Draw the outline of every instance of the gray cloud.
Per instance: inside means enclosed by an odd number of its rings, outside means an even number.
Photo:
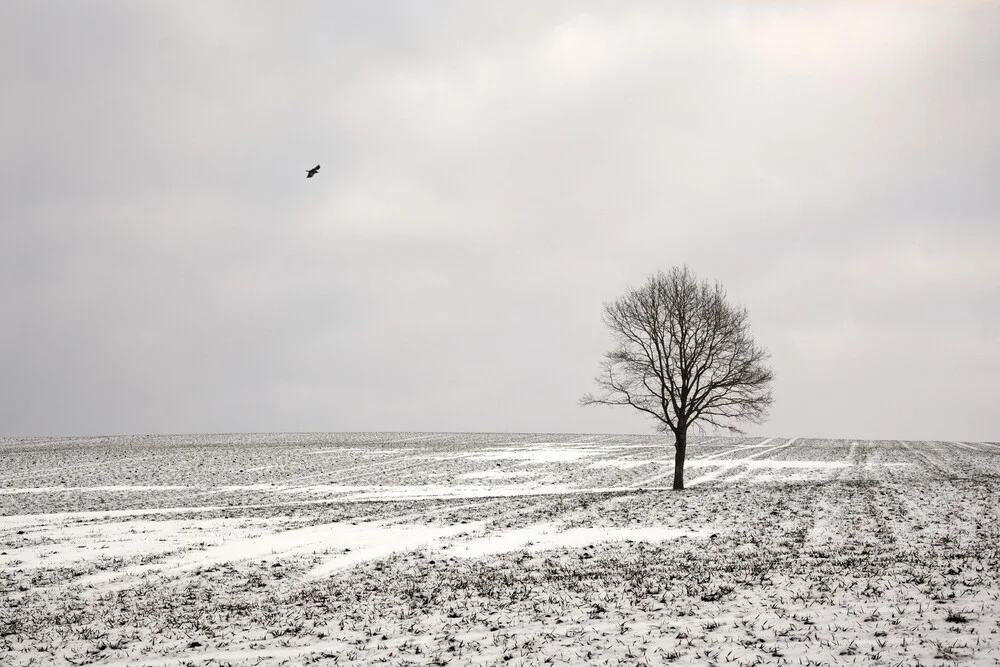
[[[502,10],[490,3],[295,3],[7,3],[0,7],[0,70],[6,95],[0,110],[0,294],[6,315],[0,333],[0,434],[285,430],[373,430],[644,431],[651,425],[634,414],[576,406],[610,341],[600,322],[600,305],[656,270],[683,263],[726,284],[733,299],[750,307],[757,338],[774,353],[777,403],[760,433],[833,437],[997,439],[1000,398],[1000,163],[999,8],[992,5],[692,3],[627,5],[552,3]],[[318,178],[305,181],[304,169],[322,163]]]

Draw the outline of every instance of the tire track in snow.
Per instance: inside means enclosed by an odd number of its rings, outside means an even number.
[[[904,449],[907,453],[921,462],[921,465],[932,478],[941,479],[948,479],[954,477],[954,470],[942,464],[939,457],[933,457],[929,454],[916,448],[913,442],[909,441],[900,441]]]
[[[822,550],[839,547],[843,540],[841,536],[841,526],[845,523],[844,514],[844,503],[840,502],[844,482],[851,475],[857,474],[857,470],[862,469],[866,458],[865,449],[858,441],[852,441],[849,448],[848,459],[850,466],[836,469],[834,480],[820,489],[812,526],[807,532],[802,547],[807,550]]]
[[[183,514],[187,513],[196,514],[214,512],[237,512],[241,510],[269,509],[315,505],[332,505],[382,503],[387,501],[381,498],[345,500],[341,497],[310,500],[295,500],[278,502],[229,505],[192,506],[111,510],[90,510],[1,516],[5,528],[41,528],[59,522],[96,522],[101,520],[156,515]],[[483,497],[482,502],[495,501],[499,496]],[[458,499],[454,495],[443,499]],[[256,518],[254,517],[233,517],[237,518]],[[438,499],[433,496],[427,499]]]
[[[857,441],[852,441],[849,447],[848,458],[849,463],[853,466],[857,466],[859,461],[859,452],[860,446]],[[838,479],[843,477],[843,470],[838,471]]]
[[[127,567],[120,570],[102,572],[72,581],[73,587],[86,587],[88,594],[99,595],[126,589],[149,581],[149,576],[160,580],[183,576],[192,571],[225,563],[263,558],[287,558],[336,549],[348,549],[343,553],[330,556],[304,576],[314,578],[328,575],[374,559],[382,558],[396,553],[433,545],[443,540],[467,533],[474,536],[497,522],[513,516],[532,514],[551,505],[551,499],[512,508],[476,521],[438,526],[398,523],[406,519],[418,520],[468,507],[496,504],[493,498],[487,500],[443,507],[415,513],[386,517],[373,521],[341,521],[270,533],[250,538],[232,540],[200,550],[183,552],[162,562]],[[205,536],[207,541],[216,536],[208,532]]]
[[[195,551],[188,551],[156,563],[126,567],[120,570],[103,572],[79,578],[73,582],[73,587],[83,587],[89,595],[101,595],[127,589],[141,583],[145,585],[187,575],[202,569],[226,563],[260,559],[279,559],[320,554],[331,551],[343,552],[323,558],[323,563],[312,570],[308,576],[319,577],[374,559],[432,544],[442,539],[472,531],[486,524],[486,520],[445,526],[401,525],[385,520],[366,522],[337,522],[294,529],[226,542]]]
[[[702,457],[695,460],[716,460],[728,455],[751,449],[758,449],[766,446],[778,438],[774,437],[763,439],[761,442],[753,444],[743,445],[738,445],[729,450],[712,455]]]
[[[254,558],[259,555],[240,546],[246,540],[278,539],[284,534],[283,527],[287,526],[287,518],[259,519],[257,525],[247,525],[244,518],[196,520],[185,525],[188,533],[197,536],[193,541],[203,543],[200,549],[191,539],[176,541],[157,539],[156,545],[162,554],[155,561],[110,569],[104,569],[87,576],[51,585],[40,585],[51,595],[57,595],[60,590],[86,588],[89,595],[130,588],[142,582],[145,576],[167,577],[182,575],[187,569],[169,566],[171,562],[187,559],[199,561],[198,555],[212,549],[222,549],[227,546],[234,552],[240,552],[240,557],[226,560],[237,561]],[[470,508],[483,507],[490,511],[492,505],[498,504],[495,499],[459,504],[451,504],[414,513],[395,514],[380,512],[377,519],[360,517],[299,528],[299,532],[312,528],[320,531],[324,526],[351,524],[352,529],[365,526],[381,525],[386,532],[391,532],[403,522],[402,529],[420,529],[425,527],[413,522]],[[61,550],[69,549],[79,539],[62,532],[68,524],[64,522],[58,525],[33,526],[52,535],[56,540],[48,548]],[[108,530],[129,524],[121,521],[88,525],[90,531]],[[92,551],[75,559],[72,563],[84,565],[104,553]],[[149,550],[141,547],[137,550],[115,554],[125,558],[151,554]],[[467,520],[464,524],[457,520],[447,527],[463,526],[470,530],[475,530],[476,521]],[[271,556],[280,558],[295,556],[296,552],[278,552],[272,549]],[[248,532],[258,532],[254,537],[233,537],[234,533]],[[220,564],[209,557],[207,565]],[[293,582],[302,578],[291,575],[288,579]],[[379,556],[368,553],[365,559]],[[19,564],[21,568],[35,567]],[[298,519],[301,524],[309,519]],[[260,531],[270,531],[261,536]],[[207,523],[208,529],[202,532]]]
[[[425,468],[438,471],[442,462],[464,459],[472,461],[481,461],[481,457],[488,457],[513,450],[528,452],[549,451],[579,451],[578,445],[591,444],[580,441],[567,442],[569,443],[549,442],[527,442],[495,448],[477,448],[464,451],[458,454],[432,455],[421,455],[413,457],[407,457],[405,461],[399,461],[386,467],[382,461],[333,472],[324,472],[287,478],[278,483],[285,483],[336,474],[338,483],[366,477],[376,471],[382,474],[390,474]],[[625,446],[606,445],[606,449],[618,449],[629,448]],[[344,473],[358,473],[345,478]],[[529,458],[521,463],[530,462]],[[460,474],[457,470],[454,474]]]
[[[341,470],[331,470],[286,478],[275,482],[275,484],[284,484],[301,481],[318,477],[337,477],[338,483],[368,476],[372,472],[363,472],[345,478],[343,474],[362,470],[369,471],[379,471],[384,474],[395,473],[410,469],[425,467],[434,469],[436,461],[444,461],[465,458],[480,452],[477,450],[456,455],[436,456],[429,458],[416,458],[407,457],[405,462],[398,462],[387,467],[383,462],[376,462]]]
[[[257,490],[265,492],[282,492],[297,488],[305,488],[291,483],[324,477],[333,478],[338,486],[346,482],[371,476],[377,472],[386,475],[424,467],[433,468],[433,460],[443,460],[467,457],[467,453],[457,456],[443,457],[430,460],[408,457],[401,461],[397,460],[387,465],[383,460],[340,469],[333,467],[328,470],[289,477],[273,481],[266,484],[246,485],[233,485],[210,489],[191,495],[192,498],[248,489]],[[338,491],[338,493],[349,493],[352,491]],[[359,487],[360,491],[365,487]]]
[[[980,448],[964,443],[956,441],[951,441],[950,444],[955,445],[959,447],[975,451],[982,451]]]
[[[744,466],[746,461],[762,458],[769,453],[790,447],[799,438],[792,438],[783,444],[760,451],[740,459],[736,459],[730,463],[722,463],[719,469],[713,471],[700,476],[684,484],[686,488],[692,486],[702,484],[719,478],[729,472]],[[771,442],[773,438],[764,442]]]
[[[767,438],[758,443],[747,445],[738,445],[734,447],[718,453],[695,459],[691,459],[688,461],[705,461],[714,460],[749,449],[757,449],[776,439],[777,438]],[[649,488],[649,485],[655,482],[673,477],[674,473],[673,466],[669,471],[657,474],[634,483],[631,488],[637,489],[642,488]],[[673,465],[673,454],[671,454],[667,461],[667,465]],[[685,487],[691,484],[686,482]]]

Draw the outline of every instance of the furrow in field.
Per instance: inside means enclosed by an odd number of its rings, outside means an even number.
[[[338,484],[347,481],[366,478],[376,474],[381,478],[388,480],[388,476],[407,470],[427,468],[432,469],[438,467],[439,462],[467,458],[468,454],[464,453],[459,455],[435,456],[425,460],[422,456],[416,461],[411,457],[400,463],[387,464],[383,462],[375,462],[341,470],[330,469],[322,472],[300,475],[281,479],[275,483],[287,485],[293,482],[298,482],[319,477],[335,478]]]
[[[133,587],[197,574],[200,570],[228,563],[266,558],[273,561],[303,556],[319,557],[323,564],[314,569],[313,576],[319,576],[373,559],[431,544],[437,540],[474,529],[484,522],[444,526],[425,526],[392,524],[386,521],[323,524],[241,538],[235,537],[206,548],[187,551],[177,556],[168,557],[158,562],[99,573],[74,580],[73,585],[83,589],[90,595],[100,595]]]
[[[356,469],[348,487],[278,487],[282,477],[315,472],[333,479],[358,460],[333,456],[304,462],[302,449],[266,447],[267,438],[244,438],[245,451],[183,445],[125,472],[129,484],[219,486],[259,464],[260,481],[277,493],[329,494],[325,499],[261,504],[268,517],[238,519],[229,514],[251,511],[220,503],[227,514],[201,518],[190,508],[157,509],[143,521],[135,509],[112,515],[127,501],[109,493],[107,511],[45,515],[18,535],[19,516],[0,519],[0,547],[28,560],[37,549],[53,551],[32,563],[0,563],[0,649],[24,664],[44,666],[86,661],[114,665],[351,663],[551,664],[740,663],[983,663],[996,656],[997,564],[1000,519],[996,445],[768,439],[704,441],[688,449],[705,455],[689,471],[720,473],[686,493],[648,491],[648,481],[672,476],[672,452],[661,436],[498,435],[452,436],[407,433],[415,448],[385,460],[402,467],[379,478]],[[63,567],[75,548],[92,555],[104,544],[125,562],[90,580]],[[282,436],[276,441],[320,447],[342,442],[376,448],[392,434]],[[557,484],[510,484],[509,477],[550,478]],[[456,477],[456,483],[427,484],[432,472]],[[259,497],[257,489],[222,497],[228,501]],[[151,561],[132,558],[146,541]],[[635,492],[632,479],[646,480],[647,492]],[[155,453],[169,441],[150,440]]]
[[[715,454],[697,458],[692,460],[706,461],[711,460],[716,460],[721,458],[733,456],[747,450],[759,449],[767,446],[779,438],[772,437],[763,439],[759,443],[740,445]]]
[[[654,483],[672,479],[674,474],[674,452],[672,446],[665,457],[657,462],[669,468],[652,476],[645,475],[637,480],[633,478],[627,481],[627,486],[631,488],[650,488]],[[713,461],[725,457],[732,456],[747,450],[756,450],[772,441],[776,438],[766,438],[757,443],[727,447],[721,452],[696,458],[688,458],[686,463],[696,468],[702,461]],[[713,439],[707,442],[694,444],[694,448],[700,448],[718,439]],[[758,456],[767,452],[756,452]],[[689,452],[693,446],[689,444]],[[684,486],[690,486],[687,482]]]
[[[894,549],[900,536],[896,527],[898,518],[906,516],[906,511],[896,499],[895,491],[878,484],[859,481],[832,482],[822,486],[822,500],[817,503],[817,519],[806,537],[804,545],[807,552],[827,558],[863,558],[885,553],[886,549]]]
[[[377,521],[332,523],[275,531],[264,524],[256,526],[257,531],[265,530],[265,534],[250,537],[207,531],[202,536],[213,544],[206,548],[196,549],[152,563],[104,572],[75,580],[72,584],[96,595],[133,587],[139,584],[148,585],[151,576],[159,581],[188,575],[193,572],[230,562],[267,558],[274,560],[310,555],[320,557],[321,564],[314,566],[307,576],[315,578],[395,553],[424,547],[445,546],[441,541],[466,536],[476,540],[492,542],[498,534],[508,532],[512,526],[522,526],[528,520],[528,527],[514,530],[532,530],[530,522],[541,516],[554,517],[551,499],[490,513],[487,518],[444,524],[426,523],[434,514],[451,513],[483,504],[478,502],[383,518]]]
[[[723,476],[746,465],[746,461],[761,459],[773,452],[787,448],[794,444],[798,438],[793,438],[782,444],[756,452],[740,459],[730,460],[732,461],[723,460],[717,469],[695,478],[685,483],[685,487],[691,487],[718,479]]]
[[[310,664],[314,655],[323,660],[342,654],[351,644],[345,641],[327,640],[287,646],[270,645],[265,648],[260,646],[260,642],[251,642],[252,648],[220,650],[192,650],[167,656],[138,656],[119,661],[101,662],[102,667],[175,667],[180,665],[191,666],[207,663],[221,665],[245,663],[261,667],[269,667],[276,664],[289,664],[293,662],[300,664]]]
[[[924,442],[918,442],[902,441],[901,444],[911,458],[916,461],[921,468],[924,476],[931,479],[952,478],[955,474],[954,469],[939,453],[932,443]]]
[[[266,503],[250,503],[246,504],[169,507],[162,508],[56,512],[40,514],[25,514],[2,517],[4,528],[26,530],[38,527],[49,527],[63,523],[90,523],[123,518],[178,514],[192,514],[223,513],[230,515],[257,510],[285,510],[310,506],[324,506],[337,507],[345,504],[344,498],[325,498],[323,499],[294,500]],[[376,505],[383,499],[377,498],[355,498],[350,501],[350,505]],[[497,496],[486,496],[488,500],[495,500]],[[380,507],[375,511],[384,512],[384,508]],[[455,499],[453,496],[442,500]],[[245,518],[254,518],[251,514]],[[412,498],[418,500],[423,498]]]
[[[143,461],[145,457],[137,456],[136,457],[116,458],[94,463],[65,465],[61,464],[54,467],[50,464],[39,466],[40,470],[19,472],[11,475],[0,476],[0,483],[29,480],[59,476],[64,476],[72,478],[74,474],[82,471],[112,466],[119,467],[125,467]]]
[[[954,445],[958,447],[975,451],[981,451],[980,448],[966,443],[955,441],[950,441],[949,445],[950,444]]]

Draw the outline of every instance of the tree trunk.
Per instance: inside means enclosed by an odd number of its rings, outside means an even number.
[[[686,429],[684,430],[678,430],[675,435],[675,465],[673,486],[673,490],[684,490],[683,476],[686,448]]]

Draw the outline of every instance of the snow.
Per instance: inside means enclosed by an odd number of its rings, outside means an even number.
[[[123,493],[153,491],[163,491],[186,490],[193,487],[180,485],[160,486],[130,486],[109,485],[105,486],[83,487],[57,487],[51,486],[19,488],[0,488],[0,494],[14,494],[29,493],[46,494],[62,492],[114,492]]]
[[[181,549],[188,549],[220,541],[240,540],[253,533],[268,529],[265,522],[242,519],[224,519],[193,521],[153,521],[133,519],[126,521],[114,521],[96,524],[58,524],[59,547],[8,548],[6,557],[0,555],[0,564],[9,561],[19,561],[18,568],[31,568],[73,565],[99,559],[128,558],[166,553]],[[37,537],[53,537],[52,526],[36,526],[22,530],[27,541]]]
[[[476,461],[486,461],[515,460],[535,463],[550,462],[567,462],[576,461],[580,459],[599,455],[605,453],[605,450],[591,449],[571,449],[567,450],[557,449],[541,448],[537,449],[512,449],[486,452],[470,455],[466,458]]]
[[[702,536],[703,532],[667,528],[658,526],[646,527],[624,527],[604,526],[565,528],[562,522],[555,521],[536,524],[528,527],[491,534],[452,545],[443,550],[444,554],[473,558],[525,549],[536,551],[560,548],[576,548],[600,542],[640,541],[656,542],[683,536]]]
[[[277,557],[286,558],[307,554],[319,555],[323,562],[307,574],[312,577],[326,576],[335,571],[398,552],[429,545],[441,539],[478,529],[484,522],[467,525],[456,525],[444,527],[391,525],[385,522],[355,523],[335,523],[278,531],[276,522],[270,522],[267,534],[259,535],[261,526],[249,530],[224,532],[219,530],[207,533],[217,543],[200,550],[190,551],[155,564],[129,568],[117,579],[138,578],[151,574],[170,575],[206,568],[235,561]],[[107,591],[108,587],[102,584],[115,578],[100,575],[96,577],[82,579],[77,583],[84,586],[101,586],[100,590]],[[223,526],[231,528],[231,522],[224,522]],[[329,557],[329,552],[339,552]]]
[[[539,474],[538,472],[529,470],[521,470],[517,471],[492,471],[474,472],[466,473],[456,476],[456,479],[470,480],[481,479],[505,479],[517,477],[534,476]]]
[[[360,448],[354,447],[352,448],[343,448],[335,449],[315,450],[310,452],[311,455],[328,454],[335,454],[358,453],[368,456],[376,456],[395,455],[405,453],[411,451],[415,451],[414,448],[373,449],[367,448]]]
[[[1000,460],[996,443],[831,441],[779,438],[693,438],[689,444],[687,493],[672,493],[673,446],[662,437],[504,434],[366,434],[233,435],[223,458],[196,436],[92,441],[75,450],[64,441],[0,447],[6,467],[0,498],[0,655],[15,667],[89,662],[105,665],[376,663],[523,664],[770,662],[906,664],[993,664],[1000,656],[995,620],[1000,614],[996,543],[1000,542]]]
[[[711,461],[712,457],[706,457],[702,459],[692,459],[691,463],[693,467],[718,464],[718,469],[686,482],[685,486],[690,487],[714,480],[729,472],[746,465],[751,461],[772,453],[789,447],[795,442],[796,437],[785,443],[758,451],[748,457],[737,459],[726,459],[717,461]],[[747,446],[715,456],[722,457],[747,448]],[[754,446],[759,448],[775,439],[769,439]]]
[[[650,465],[672,465],[672,461],[662,460],[609,460],[595,461],[588,466],[591,468],[607,468],[612,467],[624,469],[628,469]]]
[[[445,538],[452,537],[475,530],[483,526],[486,522],[478,522],[470,524],[443,527],[423,526],[409,526],[403,527],[374,524],[360,527],[356,531],[346,530],[338,538],[341,544],[351,544],[351,552],[342,555],[326,559],[324,563],[309,572],[308,576],[316,578],[328,576],[333,573],[373,559],[382,558],[391,554],[431,545]]]
[[[125,660],[98,663],[103,667],[163,667],[177,667],[181,665],[206,664],[224,665],[245,664],[257,665],[290,664],[306,655],[339,655],[349,648],[349,643],[342,641],[315,641],[305,645],[281,646],[273,645],[263,649],[259,647],[233,650],[189,651],[168,656],[150,659],[144,656],[139,662],[134,658]]]
[[[828,469],[842,468],[852,465],[850,462],[842,461],[798,460],[761,460],[745,458],[745,459],[709,460],[693,459],[685,462],[685,468],[712,467],[722,467],[731,469],[745,466],[752,469],[770,468],[781,469],[797,468]]]

